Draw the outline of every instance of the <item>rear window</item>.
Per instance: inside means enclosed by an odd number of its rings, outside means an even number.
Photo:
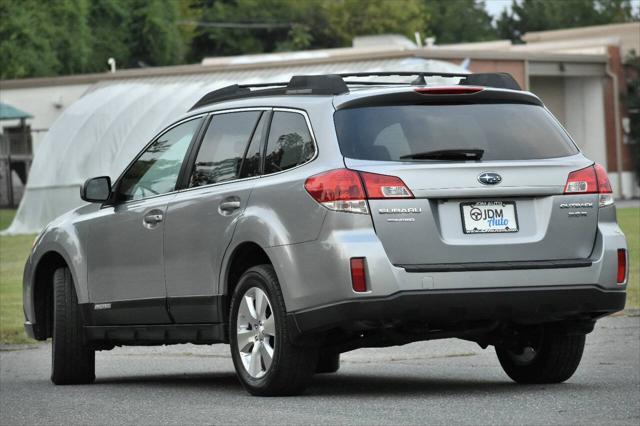
[[[412,105],[368,107],[340,110],[335,113],[334,119],[342,155],[349,158],[379,161],[434,161],[408,159],[407,156],[433,151],[446,150],[484,150],[481,160],[520,160],[554,158],[576,154],[578,150],[564,131],[543,107],[524,104],[455,104],[451,105]]]

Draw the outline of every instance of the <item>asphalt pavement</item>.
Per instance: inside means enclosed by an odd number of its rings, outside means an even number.
[[[356,424],[360,425],[393,424],[582,424],[640,424],[640,317],[619,317],[603,319],[588,337],[583,361],[573,378],[561,385],[516,385],[502,372],[492,348],[483,350],[473,343],[455,340],[432,341],[382,349],[363,349],[342,355],[342,366],[337,374],[317,375],[304,396],[283,398],[261,398],[248,396],[238,383],[226,345],[207,346],[181,345],[165,347],[132,347],[97,353],[96,383],[92,385],[55,387],[50,381],[50,348],[48,344],[29,347],[4,346],[0,352],[0,424],[65,424]]]

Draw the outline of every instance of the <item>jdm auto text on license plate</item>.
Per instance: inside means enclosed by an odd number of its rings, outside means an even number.
[[[461,203],[461,210],[464,233],[470,234],[475,233],[502,233],[517,232],[518,228],[516,208],[514,201],[479,201],[475,202]]]

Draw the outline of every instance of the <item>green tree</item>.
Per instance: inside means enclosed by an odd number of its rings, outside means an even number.
[[[373,1],[351,0],[309,0],[305,1],[291,0],[202,0],[195,2],[193,7],[202,9],[201,20],[192,40],[190,58],[195,61],[205,56],[216,56],[328,47],[350,46],[355,35],[391,33],[404,34],[412,38],[415,31],[423,29],[426,23],[422,0],[383,0]]]
[[[0,5],[0,78],[4,79],[11,78],[19,78],[43,76],[56,74],[59,70],[60,64],[52,45],[53,28],[44,11],[37,0],[1,0]]]
[[[51,43],[59,62],[59,68],[57,72],[61,74],[71,74],[89,71],[89,59],[91,47],[91,38],[88,25],[89,8],[86,0],[57,0],[46,3],[41,3],[40,8],[47,4],[47,17],[53,30]]]
[[[239,52],[248,53],[258,53],[266,51],[273,51],[275,47],[274,42],[276,38],[283,38],[287,35],[278,25],[268,26],[272,24],[279,24],[274,22],[275,17],[279,17],[285,23],[290,22],[289,18],[283,9],[284,2],[276,0],[239,0],[235,1],[217,0],[202,0],[193,6],[202,10],[199,26],[195,29],[191,47],[190,59],[198,61],[207,56],[235,55]],[[256,27],[258,23],[265,26]]]
[[[403,34],[413,40],[415,32],[424,29],[426,25],[426,13],[421,0],[383,0],[364,2],[357,0],[335,0],[320,3],[318,12],[323,17],[319,19],[322,26],[318,31],[319,39],[326,40],[325,45],[330,46],[349,46],[355,36],[362,35],[393,33]]]
[[[472,0],[450,0],[446,1],[436,0],[424,0],[425,9],[428,15],[428,21],[426,35],[435,37],[437,44],[444,44],[492,40],[497,38],[497,33],[492,24],[492,18],[486,10],[484,2]]]
[[[101,0],[91,2],[88,18],[92,41],[89,67],[91,71],[96,72],[108,69],[107,60],[113,56],[119,66],[126,66],[132,63],[129,41],[129,27],[131,12],[129,0]]]
[[[102,71],[107,70],[107,59],[113,56],[121,67],[135,67],[141,64],[156,65],[169,65],[183,62],[186,49],[184,39],[190,35],[187,28],[184,32],[179,24],[182,9],[191,4],[190,0],[52,0],[48,1],[34,0],[0,0],[0,78],[20,78]]]
[[[34,0],[3,0],[0,4],[0,56],[2,63],[1,76],[5,78],[29,77],[84,72],[88,69],[90,46],[90,36],[87,23],[88,9],[86,0],[60,0],[53,2],[41,2]]]
[[[630,0],[566,0],[560,1],[538,0],[512,0],[511,12],[503,12],[497,22],[498,31],[501,37],[510,39],[516,42],[522,42],[521,38],[524,33],[532,31],[538,31],[615,23],[620,22],[628,22],[639,18],[634,16]]]
[[[150,0],[131,0],[131,12],[128,28],[128,44],[131,50],[131,60],[137,63],[132,65],[148,65],[153,66],[177,64],[182,62],[184,55],[184,47],[178,23],[180,19],[180,6],[178,1]]]

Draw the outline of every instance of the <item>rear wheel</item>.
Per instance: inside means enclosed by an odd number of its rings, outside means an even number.
[[[95,379],[95,351],[87,348],[84,341],[82,321],[72,277],[69,269],[65,267],[55,270],[53,278],[53,287],[54,299],[52,351],[52,370],[51,379],[56,385],[75,384],[85,384],[92,383]]]
[[[233,295],[230,312],[230,345],[235,368],[242,385],[250,394],[264,396],[293,395],[302,393],[308,384],[315,370],[317,359],[317,349],[309,347],[293,345],[290,341],[283,298],[273,266],[261,265],[249,269],[242,275]]]
[[[569,379],[577,369],[582,357],[586,339],[586,335],[568,335],[555,332],[551,327],[546,327],[530,339],[527,343],[515,348],[496,347],[496,351],[500,364],[508,376],[517,383],[530,384],[561,383]]]

